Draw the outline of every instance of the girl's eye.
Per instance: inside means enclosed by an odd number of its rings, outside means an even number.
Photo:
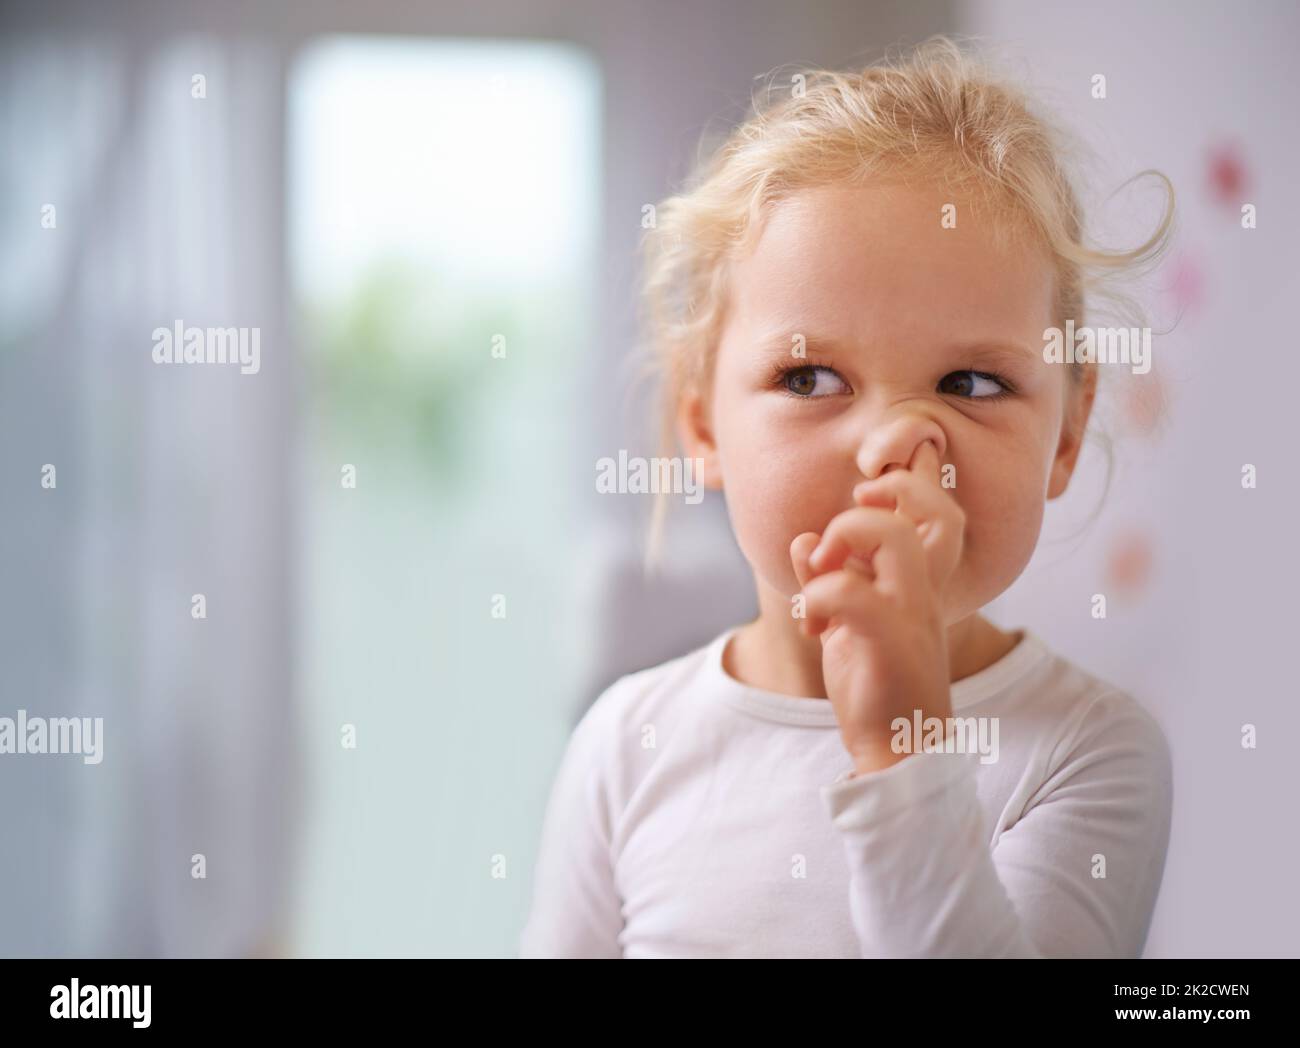
[[[791,395],[803,398],[811,398],[829,395],[845,391],[848,387],[831,368],[815,365],[806,365],[784,370],[779,377],[783,389]]]
[[[967,399],[998,399],[1008,395],[1011,391],[1010,383],[993,373],[970,370],[954,371],[940,380],[940,390]],[[982,388],[984,392],[977,392]]]

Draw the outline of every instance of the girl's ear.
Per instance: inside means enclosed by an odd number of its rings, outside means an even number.
[[[693,389],[686,392],[680,397],[676,413],[676,430],[680,444],[688,458],[701,460],[698,474],[705,488],[712,490],[722,490],[722,481],[717,447],[709,416],[708,407],[704,398],[698,391]]]
[[[1055,499],[1065,492],[1074,471],[1082,446],[1084,435],[1095,397],[1098,374],[1097,367],[1094,365],[1084,368],[1082,381],[1074,382],[1066,375],[1067,389],[1066,407],[1060,438],[1049,476],[1047,500]]]

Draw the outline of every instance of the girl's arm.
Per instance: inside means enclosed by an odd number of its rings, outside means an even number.
[[[1068,741],[1056,751],[1042,787],[1027,801],[1025,813],[992,844],[975,791],[975,753],[917,753],[888,768],[839,781],[822,789],[833,823],[843,836],[851,874],[851,913],[863,957],[1137,957],[1141,954],[1163,872],[1172,808],[1171,762],[1165,737],[1155,721],[1130,698],[1115,691],[1094,700]]]
[[[618,938],[623,926],[621,904],[614,883],[610,852],[611,821],[603,781],[604,767],[598,757],[609,741],[600,739],[601,702],[595,703],[576,727],[565,751],[548,801],[534,877],[531,908],[520,942],[520,958],[565,957],[621,958],[622,952]]]

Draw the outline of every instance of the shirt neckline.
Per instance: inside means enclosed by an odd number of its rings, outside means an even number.
[[[737,625],[726,630],[715,638],[706,649],[704,672],[711,691],[720,701],[737,710],[769,721],[811,727],[837,727],[838,723],[832,706],[826,698],[793,696],[761,689],[738,681],[724,669],[722,657],[728,643],[741,626]],[[951,684],[951,702],[954,712],[982,701],[1003,690],[1022,677],[1048,653],[1045,643],[1031,630],[1022,627],[1020,641],[1001,658],[983,669]]]

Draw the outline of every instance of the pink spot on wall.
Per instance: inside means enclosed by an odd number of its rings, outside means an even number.
[[[1154,569],[1154,546],[1148,533],[1140,530],[1133,530],[1116,538],[1107,556],[1106,576],[1109,589],[1122,596],[1130,598],[1138,596],[1148,588]]]
[[[1248,187],[1249,181],[1243,153],[1239,146],[1234,143],[1219,143],[1208,148],[1207,177],[1211,197],[1217,202],[1235,212],[1239,210]]]
[[[1186,313],[1199,307],[1205,298],[1206,283],[1203,270],[1194,255],[1187,251],[1180,251],[1174,258],[1169,266],[1168,277],[1164,287],[1164,292],[1170,311],[1176,319],[1180,318]]]

